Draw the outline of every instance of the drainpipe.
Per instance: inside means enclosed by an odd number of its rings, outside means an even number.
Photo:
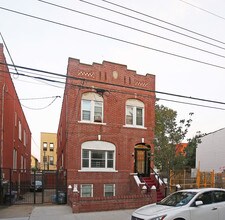
[[[0,155],[1,153],[0,158],[0,168],[3,168],[3,152],[4,136],[4,97],[5,89],[6,85],[4,84],[2,88],[2,102],[1,117],[1,146]],[[3,178],[1,177],[0,177],[1,179]]]

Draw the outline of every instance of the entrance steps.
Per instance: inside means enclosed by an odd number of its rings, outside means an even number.
[[[159,186],[158,188],[159,184],[158,181],[156,179],[152,174],[150,177],[144,177],[143,176],[142,181],[147,185],[148,189],[151,189],[153,185],[154,186],[156,187],[157,197],[157,202],[161,201],[164,197],[164,195],[161,191]]]

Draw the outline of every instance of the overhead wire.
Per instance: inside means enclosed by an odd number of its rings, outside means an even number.
[[[208,66],[217,67],[215,68],[225,69],[225,66],[223,66],[215,64],[200,60],[189,57],[188,57],[174,53],[163,50],[162,50],[144,45],[129,41],[118,38],[111,36],[103,34],[85,29],[65,24],[55,21],[43,18],[28,14],[17,11],[10,9],[2,7],[0,7],[0,9],[7,11],[25,16],[43,21],[54,24],[59,25],[64,27],[74,29],[83,32],[98,36],[102,37],[116,41],[139,47],[161,53],[176,57],[194,62],[203,64]]]
[[[87,13],[83,12],[73,9],[61,5],[55,4],[47,1],[41,0],[37,0],[40,2],[56,7],[70,11],[84,15],[90,17],[100,20],[116,25],[139,32],[149,35],[165,40],[184,46],[201,51],[202,52],[209,53],[209,54],[224,58],[225,58],[225,56],[214,52],[197,47],[191,45],[178,41],[165,37],[159,35],[143,30],[120,23],[110,20],[97,16]]]
[[[221,19],[225,20],[225,17],[219,15],[215,13],[205,9],[201,7],[195,5],[183,0],[178,0],[193,7],[205,12],[214,16]]]
[[[158,17],[151,16],[142,12],[129,8],[119,4],[117,4],[107,0],[99,0],[105,2],[111,5],[113,5],[126,10],[133,12],[146,17],[159,21],[168,25],[170,25],[180,29],[197,35],[208,39],[225,45],[225,42],[222,41],[205,35],[189,29],[172,23],[164,20],[162,19],[156,18]],[[94,6],[103,8],[107,10],[111,10],[105,7],[97,5],[98,4],[91,3],[87,1],[83,0],[78,0],[80,1]],[[179,32],[172,30],[168,28],[163,27],[161,28],[169,30],[178,34],[181,34],[187,37],[193,38],[191,36],[183,34]],[[112,10],[113,11],[113,12],[122,14],[126,16],[130,16],[123,13]],[[139,20],[138,18],[131,16],[132,17],[135,19]],[[142,22],[148,22],[146,21],[142,20],[144,21]],[[194,39],[197,40],[199,39]],[[205,43],[207,43],[206,41]],[[215,44],[214,46],[216,46]]]
[[[165,101],[174,102],[176,103],[189,105],[208,108],[219,110],[225,110],[225,108],[215,107],[217,106],[202,105],[194,103],[187,102],[174,100],[162,98],[158,98],[157,96],[156,101],[161,101],[159,100]],[[79,88],[79,92],[81,88],[86,89],[93,89],[93,87],[80,85],[68,83],[66,81],[65,84],[66,84],[77,87]],[[115,92],[125,94],[131,94],[131,93],[119,91],[117,90],[112,90],[112,89],[108,92]],[[147,95],[139,95],[145,97],[147,96],[148,97]],[[41,110],[39,109],[34,109],[37,110]],[[44,80],[44,78],[42,79],[43,80]],[[45,79],[46,80],[47,80],[49,79]],[[13,74],[12,72],[11,74]],[[38,97],[37,99],[39,99]],[[21,98],[20,100],[22,100]],[[221,102],[220,104],[222,104]]]
[[[10,52],[7,45],[1,32],[0,31],[0,35],[2,39],[4,45],[9,56],[15,70],[17,73],[17,69],[16,68],[13,60]]]
[[[192,100],[206,102],[225,105],[225,102],[218,101],[200,98],[188,96],[177,94],[159,91],[146,89],[129,86],[120,85],[106,82],[92,80],[90,79],[86,79],[73,76],[63,75],[64,74],[55,73],[43,70],[36,69],[27,67],[20,66],[16,66],[19,70],[20,68],[23,69],[28,70],[45,73],[51,75],[51,76],[54,75],[63,77],[67,79],[70,78],[68,79],[78,80],[82,82],[86,81],[87,82],[94,82],[99,84],[103,84],[112,86],[121,87],[125,87],[130,89],[143,91],[161,94],[163,95],[172,96],[180,98],[190,99]],[[41,77],[42,80],[44,80],[48,81],[52,83],[57,83],[66,84],[83,88],[93,89],[93,86],[87,86],[70,83],[66,82],[68,81],[61,82],[63,81],[52,80],[47,78]],[[35,76],[33,76],[19,73],[19,75],[26,77],[33,78],[38,78]],[[12,64],[8,64],[2,63],[0,61],[0,65],[5,65],[12,66]],[[113,89],[109,91],[112,92],[120,92],[117,90],[113,90]],[[17,73],[9,72],[12,74],[16,74]],[[29,74],[34,74],[33,72]]]
[[[36,108],[30,107],[27,106],[21,103],[22,106],[28,109],[33,110],[43,110],[49,107],[54,103],[56,99],[60,97],[61,96],[56,96],[49,104],[43,107]]]

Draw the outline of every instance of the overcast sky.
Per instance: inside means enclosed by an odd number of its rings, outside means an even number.
[[[65,75],[69,56],[80,60],[80,62],[89,64],[100,63],[104,60],[126,65],[128,69],[134,70],[143,75],[150,73],[156,75],[156,91],[213,101],[225,102],[225,87],[225,0],[219,0],[111,0],[107,1],[99,0],[85,0],[88,2],[103,6],[111,11],[91,5],[79,0],[45,0],[76,11],[71,11],[36,0],[0,0],[0,29],[15,65],[48,71]],[[33,136],[32,145],[32,153],[39,158],[40,132],[57,132],[62,100],[65,85],[14,75],[13,80]],[[194,112],[192,126],[189,133],[189,137],[193,136],[197,130],[206,133],[225,127],[225,105],[211,102],[205,102],[157,93],[157,98],[166,99],[171,101],[160,100],[157,104],[162,104],[177,111],[178,119],[189,118],[189,112]],[[136,13],[108,3],[111,2],[142,13]],[[115,22],[115,24],[79,13],[80,12]],[[4,52],[8,63],[13,64],[5,48]],[[203,105],[209,107],[202,107],[194,105],[178,103],[174,101]],[[63,24],[59,25],[38,19],[32,16]],[[31,75],[36,73],[30,71],[22,72],[18,69],[19,73]],[[7,9],[30,15],[30,17],[6,10]],[[123,26],[115,25],[120,22]],[[178,26],[189,30],[179,29]],[[54,99],[55,96],[62,97]],[[172,23],[176,26],[168,25]]]

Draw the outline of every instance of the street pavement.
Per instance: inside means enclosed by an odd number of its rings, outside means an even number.
[[[42,206],[22,205],[12,205],[14,206],[6,207],[0,207],[0,219],[3,220],[58,220],[56,219],[65,220],[120,220],[130,220],[131,218],[131,213],[135,210],[126,210],[106,211],[98,212],[76,213],[72,213],[72,212],[71,208],[67,205],[50,205]]]

